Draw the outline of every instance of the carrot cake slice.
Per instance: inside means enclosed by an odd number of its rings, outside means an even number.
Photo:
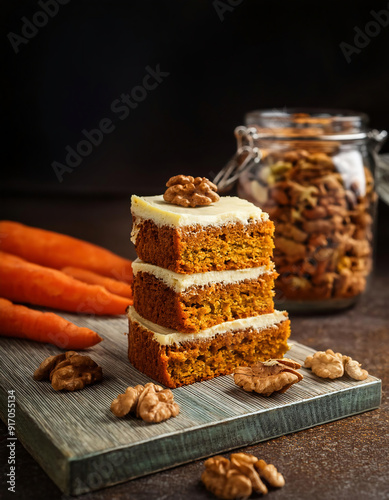
[[[186,207],[165,202],[162,195],[158,196],[139,197],[134,195],[132,201],[133,228],[131,238],[138,256],[142,261],[180,273],[200,273],[267,266],[272,256],[274,226],[265,212],[248,201],[235,197],[223,197],[215,203],[206,206]]]
[[[190,274],[180,274],[161,267],[146,263],[138,259],[133,262],[132,267],[134,277],[133,286],[134,305],[135,309],[143,318],[162,326],[186,333],[194,333],[211,327],[220,323],[262,314],[272,313],[274,310],[273,293],[274,281],[277,276],[272,262],[267,266],[255,267],[243,269]]]
[[[131,305],[128,310],[129,325],[128,348],[129,359],[135,368],[167,387],[173,388],[209,379],[221,375],[230,374],[236,366],[245,366],[272,358],[281,358],[288,349],[287,340],[290,334],[290,323],[285,311],[275,311],[271,313],[222,323],[194,334],[185,334],[166,328],[141,317]]]

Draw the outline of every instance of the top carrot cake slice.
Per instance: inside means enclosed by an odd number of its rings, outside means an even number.
[[[218,201],[208,206],[184,207],[165,202],[162,196],[139,197],[134,195],[132,199],[132,208],[133,224],[131,238],[139,258],[143,261],[178,273],[187,274],[249,268],[269,265],[274,245],[273,240],[274,226],[266,213],[248,201],[235,197],[223,197]]]

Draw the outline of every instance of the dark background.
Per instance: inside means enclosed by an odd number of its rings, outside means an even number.
[[[164,1],[70,0],[16,55],[6,35],[21,33],[24,15],[30,20],[41,7],[35,1],[3,0],[0,43],[3,55],[0,76],[2,91],[2,157],[0,175],[1,217],[64,233],[102,245],[126,257],[135,258],[134,248],[129,243],[130,221],[129,194],[160,194],[168,177],[177,173],[208,175],[220,169],[235,151],[234,128],[242,123],[245,112],[256,108],[313,107],[351,108],[369,113],[372,127],[389,130],[389,27],[383,28],[348,64],[339,46],[343,42],[354,45],[355,25],[362,30],[373,19],[369,11],[389,10],[388,2],[343,0],[321,2],[244,0],[220,20],[212,1],[198,0]],[[333,496],[339,498],[383,498],[387,491],[387,445],[383,440],[387,431],[387,407],[385,391],[381,410],[270,441],[244,451],[267,456],[289,474],[287,488],[271,493],[272,498],[305,498]],[[357,308],[329,317],[293,318],[293,335],[298,341],[315,348],[333,347],[358,359],[387,385],[387,336],[389,207],[380,202],[378,222],[376,272],[371,290]],[[146,66],[156,67],[171,74],[123,121],[116,118],[115,129],[72,173],[65,173],[61,184],[51,168],[52,161],[65,162],[65,146],[75,147],[82,138],[82,130],[96,128],[101,118],[115,118],[110,109],[111,103],[143,80]],[[173,493],[175,498],[206,498],[199,479],[204,463],[198,462],[131,482],[87,496],[87,500],[114,498],[161,498]],[[17,455],[17,494],[7,496],[20,499],[65,498],[18,442]],[[7,428],[0,422],[0,450],[6,453]],[[5,491],[5,475],[1,476],[1,491]],[[297,466],[290,470],[291,456]],[[306,477],[306,464],[312,473]],[[389,152],[388,142],[382,151]]]
[[[178,173],[213,176],[235,151],[234,127],[242,123],[245,112],[256,108],[311,107],[351,108],[369,113],[372,127],[389,129],[389,27],[383,28],[348,64],[339,45],[344,42],[354,45],[355,25],[364,31],[366,24],[374,19],[369,11],[389,8],[388,2],[373,1],[275,2],[244,0],[237,6],[225,11],[221,20],[212,1],[101,1],[71,0],[32,38],[15,53],[7,37],[10,32],[20,35],[24,16],[30,20],[41,7],[34,1],[2,1],[2,42],[4,53],[2,69],[3,99],[3,167],[0,179],[2,192],[31,191],[42,193],[75,192],[83,194],[110,193],[161,193],[167,178]],[[81,131],[96,128],[100,120],[107,117],[114,120],[115,129],[70,173],[63,173],[63,183],[59,182],[51,166],[52,161],[65,162],[67,144],[74,148],[83,137]],[[111,102],[141,83],[148,66],[155,67],[171,74],[121,121],[110,109]]]

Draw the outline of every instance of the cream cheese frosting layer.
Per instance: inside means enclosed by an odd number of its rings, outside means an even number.
[[[181,344],[185,342],[203,340],[214,337],[218,334],[222,334],[228,332],[242,331],[248,329],[260,330],[268,328],[288,319],[286,311],[274,311],[273,313],[225,322],[207,329],[202,330],[194,334],[189,334],[181,333],[175,330],[160,326],[141,317],[135,310],[133,306],[128,307],[128,316],[130,320],[138,323],[139,325],[153,333],[153,339],[161,345],[166,345]]]
[[[259,208],[246,200],[236,197],[221,197],[219,201],[207,206],[189,207],[183,207],[165,202],[162,195],[154,196],[140,197],[133,195],[131,199],[132,203],[132,215],[145,219],[150,219],[158,226],[163,226],[182,227],[194,225],[208,226],[211,225],[223,225],[233,222],[239,222],[246,224],[255,221],[263,221],[268,220],[269,216]]]
[[[184,292],[193,286],[201,287],[217,283],[230,284],[241,282],[245,280],[253,280],[258,279],[261,275],[273,273],[275,268],[272,262],[270,267],[264,266],[253,268],[223,271],[212,271],[203,273],[185,274],[179,274],[161,267],[146,263],[137,258],[132,264],[132,268],[134,276],[139,272],[145,272],[151,274],[163,282],[177,293]]]

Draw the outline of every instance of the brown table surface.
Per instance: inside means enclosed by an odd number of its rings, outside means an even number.
[[[383,385],[382,405],[379,409],[241,449],[275,464],[286,478],[286,487],[269,493],[271,499],[306,499],[314,497],[321,499],[389,499],[389,408],[387,390],[389,379],[389,296],[388,288],[389,272],[389,208],[381,204],[379,213],[376,268],[369,291],[354,308],[336,314],[316,316],[292,316],[292,339],[319,350],[330,348],[351,356],[361,362],[371,374],[382,379]],[[124,256],[135,257],[128,240],[130,223],[129,199],[109,197],[84,197],[17,196],[2,196],[1,218],[16,220],[24,223],[62,232],[100,244]],[[161,499],[215,499],[199,481],[204,461],[200,460],[192,463],[79,497],[83,500]],[[16,494],[7,494],[6,477],[2,473],[0,497],[21,499],[66,498],[18,441],[16,449]],[[6,427],[1,422],[1,464],[6,463]]]

